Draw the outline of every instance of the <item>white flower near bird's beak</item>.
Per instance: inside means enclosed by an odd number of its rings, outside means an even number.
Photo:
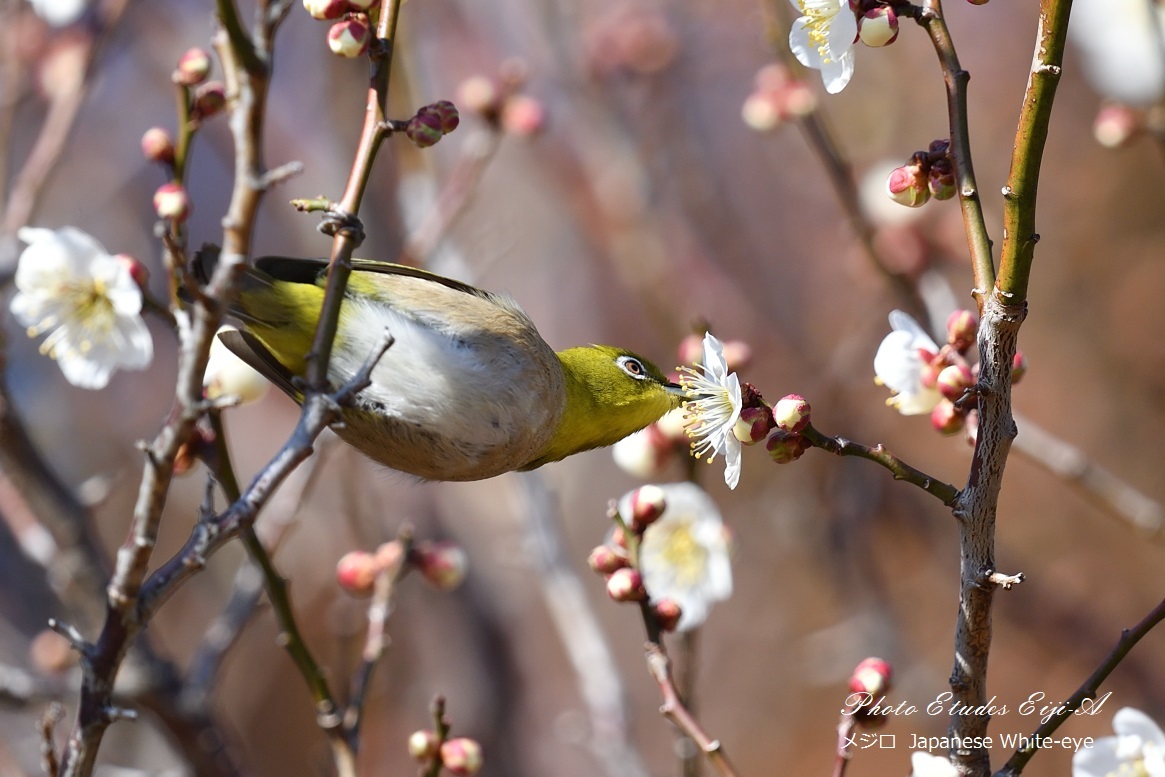
[[[703,342],[703,360],[698,367],[681,367],[680,383],[692,398],[684,402],[687,433],[692,439],[692,456],[712,462],[717,454],[725,457],[725,482],[733,490],[739,481],[741,464],[741,443],[734,433],[734,428],[740,416],[743,404],[739,380],[736,374],[728,371],[721,342],[707,332]]]

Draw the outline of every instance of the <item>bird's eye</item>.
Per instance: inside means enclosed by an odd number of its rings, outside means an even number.
[[[647,370],[643,363],[639,360],[630,356],[619,356],[616,362],[630,377],[641,380],[647,378]]]

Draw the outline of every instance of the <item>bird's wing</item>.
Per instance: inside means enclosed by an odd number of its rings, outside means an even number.
[[[233,353],[298,403],[303,401],[303,391],[294,384],[292,373],[274,357],[272,353],[253,335],[240,329],[221,332],[217,335],[220,341]]]
[[[258,269],[279,280],[315,284],[328,265],[327,260],[318,258],[297,258],[277,256],[264,256],[255,260],[255,265]],[[352,267],[354,271],[416,278],[437,283],[454,290],[480,297],[491,298],[495,295],[463,282],[448,278],[416,267],[365,259],[353,258]]]

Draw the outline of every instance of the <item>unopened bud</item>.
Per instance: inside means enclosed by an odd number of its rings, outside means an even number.
[[[767,407],[746,407],[742,409],[732,431],[737,440],[746,445],[751,445],[763,441],[774,426],[772,411]]]
[[[211,66],[210,54],[201,48],[194,47],[186,51],[179,59],[175,70],[172,75],[172,79],[175,83],[186,86],[193,86],[201,83],[208,77]]]
[[[897,14],[891,6],[885,5],[880,5],[868,11],[858,20],[859,28],[858,36],[863,43],[871,47],[880,47],[888,45],[894,42],[898,36],[899,26]]]
[[[1028,368],[1028,363],[1026,357],[1022,351],[1017,350],[1013,358],[1011,372],[1011,380],[1013,385],[1019,382],[1026,373]]]
[[[371,35],[368,25],[359,19],[349,18],[332,25],[327,34],[327,41],[329,49],[336,55],[347,58],[357,58],[366,52],[369,46]]]
[[[811,411],[810,405],[805,398],[797,394],[789,394],[777,401],[773,408],[772,414],[777,427],[787,432],[800,433],[810,423]]]
[[[350,3],[346,0],[303,0],[303,6],[314,19],[321,20],[333,20],[341,17],[350,11],[354,4]]]
[[[416,561],[418,569],[426,580],[438,590],[447,591],[453,590],[461,584],[467,573],[468,559],[464,550],[452,541],[441,541],[433,543],[419,543],[416,547]]]
[[[192,109],[192,118],[196,120],[204,120],[210,118],[219,113],[225,108],[227,103],[224,84],[218,82],[209,82],[200,86],[196,92]]]
[[[180,223],[186,220],[190,211],[190,204],[189,197],[185,189],[179,183],[169,182],[159,187],[154,194],[153,203],[156,213],[160,218],[172,220]]]
[[[160,127],[152,127],[143,134],[141,141],[142,152],[146,159],[163,164],[173,164],[175,157],[175,150],[171,136],[166,130]]]
[[[779,464],[790,463],[798,459],[810,445],[801,435],[776,428],[769,437],[766,443],[766,449],[773,460]]]
[[[636,569],[625,567],[614,571],[607,579],[607,592],[611,599],[618,602],[641,601],[646,595],[641,575]]]
[[[1098,143],[1107,148],[1117,148],[1125,145],[1142,131],[1144,122],[1137,110],[1122,104],[1109,104],[1101,107],[1096,116],[1093,125],[1093,134]]]
[[[429,147],[440,141],[444,134],[440,117],[433,113],[422,110],[410,119],[406,125],[405,134],[415,145],[421,148]]]
[[[454,104],[446,99],[426,106],[420,110],[434,114],[440,121],[441,130],[444,134],[448,134],[454,131],[459,125],[459,114],[458,110]]]
[[[377,549],[375,553],[376,562],[382,570],[392,570],[400,564],[404,551],[404,545],[398,540],[393,540],[381,544]]]
[[[631,492],[628,496],[625,504],[621,505],[621,510],[625,511],[624,519],[629,520],[632,527],[636,532],[641,532],[648,526],[656,521],[665,511],[667,506],[666,495],[661,487],[654,485],[645,485]]]
[[[929,192],[935,199],[940,201],[952,198],[957,192],[956,181],[953,164],[949,158],[944,156],[933,161],[928,172],[927,181]]]
[[[889,195],[895,202],[910,207],[918,207],[926,203],[930,196],[927,179],[920,165],[911,163],[893,169],[887,179],[886,190]]]
[[[597,573],[607,575],[627,566],[628,562],[626,555],[607,545],[601,545],[594,548],[588,556],[587,562],[591,569]]]
[[[745,124],[752,129],[761,132],[770,132],[782,124],[785,118],[784,112],[776,93],[766,90],[758,90],[747,97],[741,109],[741,117]]]
[[[436,733],[430,730],[417,730],[408,737],[408,752],[412,758],[421,763],[427,763],[437,753],[441,743]]]
[[[440,755],[441,761],[445,768],[453,774],[462,777],[475,774],[480,770],[483,764],[483,756],[481,746],[474,740],[468,738],[460,737],[445,741],[440,746]]]
[[[753,354],[751,346],[747,342],[740,340],[728,340],[723,345],[722,351],[728,372],[738,372],[746,368],[751,363]]]
[[[612,445],[612,456],[616,464],[623,470],[640,479],[652,479],[662,474],[675,454],[675,445],[656,422]],[[685,432],[683,436],[684,442],[688,439]]]
[[[59,674],[76,664],[78,656],[64,636],[50,629],[44,629],[35,636],[29,645],[28,652],[32,663],[37,669],[46,674]]]
[[[514,135],[528,137],[533,136],[541,132],[545,124],[545,110],[541,102],[534,98],[527,95],[514,95],[505,101],[501,110],[501,126],[505,131]]]
[[[114,256],[114,259],[127,269],[132,279],[138,287],[144,289],[147,287],[149,278],[149,271],[145,264],[136,258],[128,254],[122,253]]]
[[[869,657],[859,663],[851,676],[849,685],[851,692],[863,694],[876,698],[883,695],[889,691],[892,679],[892,668],[890,664],[881,658]]]
[[[336,579],[341,588],[351,595],[359,597],[369,596],[373,592],[376,576],[381,571],[373,554],[363,551],[352,551],[347,553],[338,561],[336,569]]]
[[[974,385],[974,378],[969,368],[963,365],[949,365],[938,374],[936,385],[943,396],[953,402],[961,398],[967,389]]]
[[[499,91],[495,82],[487,76],[481,75],[475,75],[463,81],[457,88],[455,96],[455,102],[467,110],[488,116],[495,114],[499,108]]]
[[[969,310],[961,309],[952,312],[948,317],[946,325],[948,337],[948,343],[960,353],[965,353],[976,341],[978,325],[977,316]]]
[[[678,603],[674,600],[669,598],[665,598],[653,603],[652,608],[661,630],[665,632],[670,632],[675,630],[682,616],[682,609]]]
[[[680,364],[685,366],[698,364],[702,361],[703,355],[703,345],[704,335],[691,334],[686,336],[681,340],[677,350],[678,359]]]
[[[943,361],[932,356],[933,361],[924,361],[920,369],[920,382],[923,387],[930,389],[936,388],[938,376],[945,366]]]
[[[931,424],[934,429],[944,435],[952,435],[957,433],[964,427],[966,416],[957,409],[949,399],[941,399],[931,411]]]
[[[204,396],[211,401],[230,396],[242,404],[256,401],[264,396],[271,385],[269,381],[227,347],[223,343],[217,335],[237,330],[230,326],[222,326],[212,342],[203,381]]]

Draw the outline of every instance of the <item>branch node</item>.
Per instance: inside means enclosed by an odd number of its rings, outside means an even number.
[[[1024,573],[1020,572],[1013,575],[1004,574],[995,570],[985,569],[982,574],[983,582],[988,585],[997,586],[1005,590],[1010,590],[1013,586],[1023,582],[1026,579]]]
[[[110,704],[106,706],[102,709],[102,715],[108,723],[113,723],[120,721],[136,721],[138,717],[137,711],[132,709]]]
[[[324,234],[333,237],[344,232],[355,245],[359,245],[366,239],[361,220],[353,213],[347,212],[338,206],[334,206],[326,212],[317,228]]]
[[[60,621],[51,617],[48,621],[48,628],[60,635],[69,643],[71,648],[79,653],[83,658],[87,658],[91,654],[92,646],[75,627],[70,624]]]

